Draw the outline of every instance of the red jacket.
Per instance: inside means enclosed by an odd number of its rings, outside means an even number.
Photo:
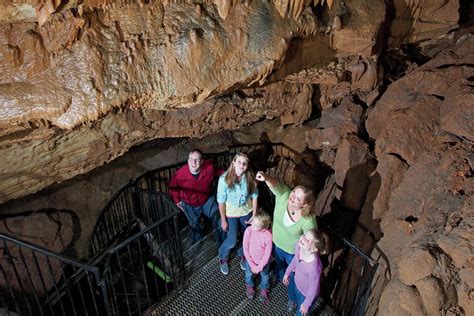
[[[187,164],[177,170],[169,184],[169,194],[175,203],[182,201],[192,206],[199,206],[204,204],[208,199],[212,192],[214,178],[220,176],[223,172],[222,170],[215,168],[209,160],[205,160],[202,165],[199,175],[195,177],[191,173]]]

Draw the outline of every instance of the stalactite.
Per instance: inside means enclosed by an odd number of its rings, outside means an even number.
[[[232,0],[216,0],[215,3],[216,6],[220,17],[224,20],[225,20],[232,6],[233,5]]]
[[[337,31],[341,30],[342,26],[342,21],[340,16],[335,16],[333,20],[332,30]]]
[[[324,5],[325,2],[331,10],[334,0],[312,0],[314,1],[308,0],[273,0],[273,3],[280,16],[284,18],[287,13],[296,20],[309,5],[315,6],[319,4]]]
[[[195,11],[197,15],[197,16],[201,17],[202,13],[202,8],[200,4],[195,4],[194,9],[195,7]]]
[[[274,4],[281,17],[285,17],[288,8],[289,2],[289,0],[274,0]]]

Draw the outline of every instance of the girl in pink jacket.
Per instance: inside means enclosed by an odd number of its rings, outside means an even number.
[[[268,303],[269,275],[269,261],[272,251],[272,236],[270,228],[271,223],[271,219],[269,215],[261,210],[251,220],[251,226],[246,228],[243,239],[243,248],[246,261],[245,279],[246,289],[246,294],[249,299],[253,298],[255,293],[253,280],[255,275],[260,274],[261,278],[260,289],[260,294],[259,298],[261,302]]]

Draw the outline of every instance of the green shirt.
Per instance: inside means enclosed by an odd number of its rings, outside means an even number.
[[[289,197],[291,190],[285,185],[280,183],[275,187],[271,189],[271,190],[275,196],[275,206],[273,223],[272,227],[273,237],[273,241],[276,246],[288,253],[294,254],[295,245],[301,236],[309,230],[317,227],[316,221],[313,216],[307,217],[301,217],[295,224],[288,226],[284,226],[284,216],[287,209]]]

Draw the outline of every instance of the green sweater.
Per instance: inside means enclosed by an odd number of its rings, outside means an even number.
[[[275,196],[275,206],[273,223],[272,227],[273,237],[273,241],[276,246],[288,253],[294,254],[295,246],[300,237],[309,230],[317,227],[316,221],[314,217],[301,217],[295,224],[288,226],[284,226],[283,220],[288,204],[289,197],[291,190],[285,185],[280,183],[271,190]]]

